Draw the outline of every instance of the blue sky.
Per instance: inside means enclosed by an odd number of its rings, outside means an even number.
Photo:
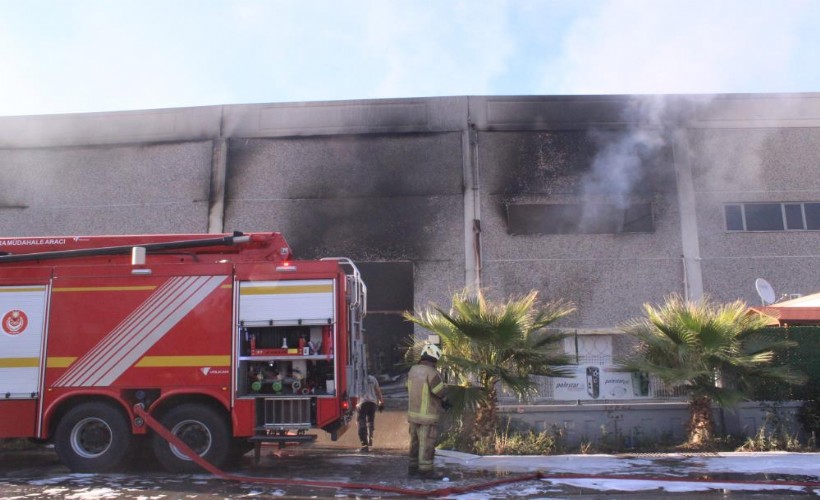
[[[187,0],[0,0],[0,116],[144,109],[229,104],[460,95],[524,95],[791,92],[820,92],[820,0]]]

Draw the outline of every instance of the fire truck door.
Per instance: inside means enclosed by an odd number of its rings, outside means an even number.
[[[240,282],[240,311],[239,320],[247,326],[259,325],[324,325],[334,323],[336,318],[334,303],[334,285],[332,280],[284,280],[280,281]]]
[[[7,399],[34,399],[38,397],[42,365],[41,361],[45,319],[45,307],[48,288],[44,285],[32,286],[0,286],[0,351],[0,397]]]

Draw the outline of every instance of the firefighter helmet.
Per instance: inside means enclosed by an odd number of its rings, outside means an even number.
[[[431,357],[437,361],[441,358],[442,352],[440,348],[434,344],[427,343],[422,347],[421,354],[422,357],[427,356]]]

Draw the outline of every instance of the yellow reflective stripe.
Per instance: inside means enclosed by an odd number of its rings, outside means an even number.
[[[436,386],[432,389],[432,391],[435,395],[436,394],[440,393],[445,387],[445,383],[441,382]]]
[[[144,356],[134,367],[183,367],[206,366],[230,366],[230,355],[211,355],[209,356]]]
[[[44,285],[39,287],[8,287],[0,288],[0,293],[11,293],[32,292],[40,292],[45,290]]]
[[[420,453],[418,464],[420,471],[427,471],[433,469],[434,462],[426,459],[425,457],[428,443],[427,444],[430,427],[426,426],[420,426],[418,430],[418,434]]]
[[[156,286],[144,285],[146,286],[119,286],[97,287],[56,287],[51,290],[54,292],[87,292],[110,291],[148,291],[156,289]]]
[[[285,286],[269,286],[243,287],[240,292],[240,295],[259,295],[282,294],[311,293],[332,293],[333,287],[329,284],[327,285],[307,285]]]
[[[75,357],[47,357],[46,368],[65,368],[71,365],[77,358]]]
[[[0,368],[35,368],[39,366],[39,358],[35,357],[30,357],[28,358],[0,358]]]
[[[429,387],[426,381],[423,385],[421,395],[421,400],[420,413],[423,415],[429,415]]]

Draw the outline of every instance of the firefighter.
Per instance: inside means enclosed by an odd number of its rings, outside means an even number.
[[[423,346],[419,362],[410,369],[407,380],[408,398],[408,411],[407,418],[409,426],[410,443],[408,475],[432,479],[440,478],[434,471],[434,459],[436,439],[438,435],[438,424],[440,417],[450,406],[446,399],[446,386],[435,366],[443,353],[438,346],[428,343]]]
[[[384,410],[384,402],[382,393],[377,379],[372,375],[368,375],[365,379],[365,389],[357,405],[358,417],[357,415],[358,433],[361,445],[360,451],[369,451],[369,447],[373,446],[373,438],[375,427],[375,415],[377,408],[380,413]]]

